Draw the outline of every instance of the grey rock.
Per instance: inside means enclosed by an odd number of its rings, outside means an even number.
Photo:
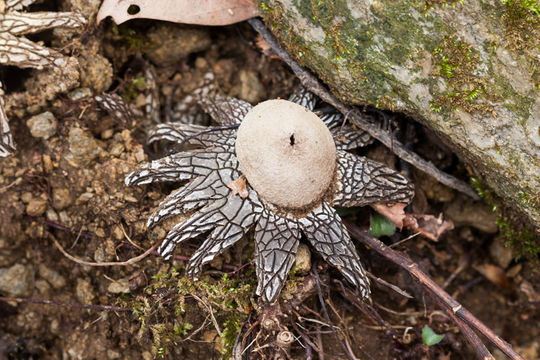
[[[66,279],[60,274],[56,271],[47,267],[46,265],[42,264],[40,264],[38,269],[39,273],[40,276],[44,279],[56,289],[60,289],[66,285]]]
[[[56,133],[57,121],[53,114],[47,110],[46,112],[36,115],[28,119],[26,123],[29,128],[31,133],[33,137],[47,139],[51,137]]]
[[[33,275],[31,267],[20,264],[16,264],[9,268],[4,268],[0,269],[0,291],[8,295],[17,297],[30,295],[32,288],[32,283]]]
[[[92,304],[92,303],[96,296],[95,295],[93,287],[89,281],[85,279],[79,278],[77,279],[76,290],[76,295],[79,301],[83,304]]]
[[[538,94],[538,73],[530,70],[537,68],[540,54],[540,27],[533,25],[535,14],[529,13],[517,2],[473,0],[462,3],[452,1],[453,7],[433,1],[428,8],[425,1],[389,0],[370,1],[358,0],[309,2],[288,0],[268,0],[259,3],[261,15],[281,43],[298,62],[318,75],[341,101],[351,104],[376,106],[381,109],[406,113],[428,127],[456,152],[471,169],[510,206],[519,210],[532,225],[540,229],[540,184],[538,176],[540,172],[540,98]],[[515,10],[520,11],[531,17],[531,23],[520,30],[511,14]]]
[[[296,273],[300,275],[304,275],[308,274],[311,270],[311,253],[307,245],[301,243],[298,248],[297,253],[295,259],[295,264],[293,269]]]

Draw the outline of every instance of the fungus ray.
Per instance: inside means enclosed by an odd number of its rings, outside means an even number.
[[[256,294],[262,296],[263,300],[267,302],[272,302],[277,298],[294,263],[299,243],[300,233],[298,225],[296,221],[282,218],[265,209],[262,213],[255,228],[255,259],[258,282],[258,286],[256,290]]]
[[[198,276],[202,271],[202,266],[209,262],[243,237],[258,219],[262,209],[258,201],[254,202],[252,200],[243,199],[239,197],[233,197],[223,210],[224,220],[220,222],[191,258],[187,269],[187,273],[192,276]]]
[[[140,185],[155,182],[162,182],[186,180],[190,179],[196,176],[205,176],[220,168],[227,168],[236,169],[237,163],[234,155],[222,147],[217,146],[213,148],[195,150],[188,152],[181,152],[156,160],[144,165],[138,170],[128,175],[125,181],[126,185]]]
[[[219,238],[216,234],[212,234],[216,237],[209,239],[226,240],[228,235],[230,238],[233,231],[238,232],[238,227],[244,227],[248,230],[255,220],[255,215],[261,210],[260,203],[253,196],[247,199],[243,199],[239,197],[228,197],[217,200],[204,207],[194,214],[187,220],[176,225],[167,235],[165,239],[157,251],[166,259],[170,258],[175,247],[179,243],[187,239],[196,237],[213,229],[223,227],[227,230],[223,234],[224,237]],[[206,249],[215,249],[215,243],[209,241],[204,243],[201,252],[202,255]]]
[[[311,111],[314,111],[317,101],[317,99],[315,95],[303,86],[299,86],[289,97],[288,100],[304,107]]]
[[[337,212],[324,201],[320,206],[309,213],[304,217],[299,219],[302,231],[315,249],[320,253],[327,262],[338,268],[346,278],[358,288],[363,298],[368,298],[370,293],[369,286],[369,282],[348,232]]]
[[[346,122],[344,123],[344,116],[340,113],[334,111],[320,115],[321,119],[329,129],[336,143],[336,148],[342,150],[349,150],[365,146],[370,144],[375,140],[367,132],[355,128]]]
[[[158,207],[148,219],[148,227],[150,228],[162,221],[173,216],[185,213],[192,210],[200,208],[207,205],[211,201],[223,198],[227,196],[228,190],[222,177],[233,178],[230,174],[225,173],[226,170],[212,172],[205,176],[198,176],[186,185],[174,191],[160,203]]]
[[[181,123],[182,122],[174,122],[172,123],[165,123],[157,125],[149,134],[148,141],[149,144],[162,140],[165,140],[179,144],[188,143],[196,146],[209,147],[218,144],[224,146],[234,146],[235,134],[233,130],[214,129],[204,126]]]
[[[338,188],[334,200],[334,205],[343,207],[362,206],[377,203],[409,203],[412,199],[414,195],[414,187],[404,176],[380,163],[343,151],[338,151],[338,169],[339,177]]]
[[[3,91],[1,81],[0,83],[0,157],[6,157],[15,151],[15,146],[13,140],[8,123],[7,117],[4,108],[4,101],[3,97],[4,93]]]

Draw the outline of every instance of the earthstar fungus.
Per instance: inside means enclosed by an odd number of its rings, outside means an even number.
[[[180,122],[160,124],[150,133],[149,142],[164,140],[175,142],[179,145],[189,144],[199,149],[182,151],[146,164],[126,177],[126,185],[137,185],[166,181],[189,181],[162,201],[148,220],[149,228],[170,217],[182,214],[190,214],[171,229],[157,251],[166,259],[170,259],[177,243],[205,234],[205,240],[188,262],[187,274],[196,278],[202,271],[202,266],[239,240],[254,228],[255,250],[255,262],[258,284],[256,292],[264,302],[275,302],[293,264],[302,234],[323,258],[338,269],[356,287],[363,298],[370,297],[369,283],[353,243],[341,219],[333,207],[360,206],[377,203],[409,203],[414,194],[413,186],[405,177],[381,164],[345,151],[367,144],[372,140],[364,133],[344,123],[341,114],[331,111],[317,116],[313,111],[317,104],[317,97],[301,87],[287,100],[270,100],[253,107],[249,103],[222,95],[211,85],[206,85],[194,92],[192,96],[200,108],[221,126],[208,127]]]

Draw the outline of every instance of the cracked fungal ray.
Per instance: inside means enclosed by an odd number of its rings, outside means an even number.
[[[148,220],[149,228],[174,215],[191,214],[172,228],[157,251],[167,260],[171,257],[176,245],[188,239],[203,235],[205,239],[188,264],[188,275],[195,277],[200,274],[204,265],[240,239],[253,227],[255,242],[255,264],[258,281],[256,292],[264,302],[272,302],[276,300],[293,265],[301,236],[305,236],[315,250],[320,253],[327,262],[338,268],[348,281],[355,285],[364,299],[370,296],[369,283],[359,257],[344,224],[332,206],[351,206],[378,203],[410,202],[414,194],[413,187],[405,177],[379,163],[344,151],[367,143],[351,136],[357,130],[347,125],[343,126],[341,119],[335,115],[325,120],[336,140],[345,133],[349,134],[338,148],[337,171],[337,185],[332,203],[322,201],[302,217],[286,211],[259,198],[255,190],[247,183],[248,196],[244,199],[239,196],[232,196],[228,184],[240,177],[241,173],[235,153],[236,128],[252,105],[220,94],[208,83],[193,94],[191,100],[211,116],[221,126],[209,127],[176,122],[160,124],[150,133],[149,142],[164,140],[171,141],[180,146],[187,143],[202,148],[177,153],[144,165],[126,178],[126,185],[137,185],[155,182],[189,180],[187,184],[174,191],[161,203]],[[310,109],[316,106],[319,99],[301,87],[289,99]]]
[[[3,91],[1,81],[0,84],[0,157],[6,157],[15,151],[15,147],[8,123],[6,114],[4,108],[4,101],[3,97],[4,93]]]
[[[328,112],[317,111],[316,108],[319,102],[318,98],[304,87],[299,87],[289,98],[289,100],[303,106],[317,114],[322,113],[318,116],[329,129],[335,141],[336,149],[349,150],[368,145],[373,142],[373,138],[365,131],[356,128],[346,122],[342,114],[333,108]]]

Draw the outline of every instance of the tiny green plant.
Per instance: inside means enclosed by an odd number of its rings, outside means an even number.
[[[435,333],[428,325],[425,325],[422,331],[422,337],[424,344],[428,346],[432,346],[438,344],[444,337],[444,335],[440,335]]]
[[[370,233],[372,236],[377,238],[381,236],[390,236],[394,234],[396,228],[394,223],[386,218],[386,217],[378,213],[376,213],[371,216],[370,221]]]

